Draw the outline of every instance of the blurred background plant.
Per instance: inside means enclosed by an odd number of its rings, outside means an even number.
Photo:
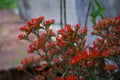
[[[0,0],[0,9],[13,9],[17,7],[16,0]]]

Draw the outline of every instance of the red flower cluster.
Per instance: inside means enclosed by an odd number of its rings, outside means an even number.
[[[20,31],[25,31],[25,36],[24,34],[20,34],[17,38],[25,40],[30,41],[30,43],[28,53],[30,53],[34,54],[34,56],[26,58],[21,61],[22,66],[18,66],[18,70],[19,69],[30,67],[25,65],[35,66],[34,70],[35,69],[39,74],[38,73],[37,77],[39,76],[39,79],[45,79],[45,77],[50,78],[57,80],[81,80],[83,79],[88,80],[97,77],[103,77],[102,79],[108,80],[108,77],[104,77],[105,75],[106,74],[101,74],[102,71],[111,75],[120,65],[119,64],[120,58],[119,60],[120,46],[120,17],[112,18],[110,19],[106,18],[101,21],[100,21],[93,27],[94,31],[93,30],[92,35],[95,35],[100,36],[94,40],[92,45],[90,46],[86,46],[85,44],[86,40],[87,28],[86,26],[81,28],[79,24],[77,24],[73,27],[69,24],[66,25],[61,29],[56,32],[58,34],[55,34],[51,28],[50,30],[50,26],[54,23],[54,19],[48,20],[44,20],[44,19],[43,15],[41,17],[33,19],[29,21],[23,26],[20,29]],[[31,34],[34,35],[35,39],[30,39]],[[112,64],[106,64],[110,62],[106,62],[108,61],[112,61],[114,63]],[[61,74],[59,78],[57,75],[57,73]],[[69,74],[70,70],[73,73]],[[33,57],[36,55],[40,57]],[[45,71],[47,67],[48,68],[47,71]],[[113,65],[117,65],[117,67],[115,66]],[[45,63],[45,65],[42,64]],[[38,72],[43,72],[41,73]]]
[[[21,34],[19,34],[18,37],[20,39],[24,39],[25,37],[25,35]]]
[[[106,64],[104,67],[105,70],[110,71],[114,71],[115,69],[115,65],[111,64]]]
[[[78,52],[77,51],[75,56],[70,58],[69,64],[72,65],[74,65],[84,61],[87,61],[88,59],[88,53],[85,49],[82,53]]]
[[[47,20],[42,23],[46,26],[49,26],[54,23],[55,20],[53,19],[49,20]]]
[[[65,78],[58,77],[54,79],[56,80],[77,80],[77,76],[70,75]]]

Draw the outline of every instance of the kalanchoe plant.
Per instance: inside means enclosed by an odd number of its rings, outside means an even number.
[[[34,75],[30,75],[32,76],[34,80],[85,80],[108,80],[117,79],[119,76],[116,79],[117,74],[119,74],[120,68],[120,18],[119,16],[115,18],[109,18],[111,19],[106,18],[100,21],[93,27],[94,31],[90,34],[100,36],[94,40],[92,45],[90,46],[86,46],[86,42],[87,28],[86,26],[81,28],[82,27],[78,24],[75,25],[74,28],[69,24],[65,25],[62,29],[60,29],[56,32],[49,27],[53,24],[54,24],[54,20],[53,19],[49,20],[45,20],[43,16],[41,16],[41,17],[33,19],[29,21],[23,26],[19,30],[25,32],[25,34],[20,34],[18,37],[19,39],[26,40],[30,42],[28,53],[33,55],[29,57],[25,58],[21,60],[21,64],[17,68],[20,70],[25,70],[28,68],[34,69],[33,70]],[[31,36],[35,35],[34,39],[29,36]]]

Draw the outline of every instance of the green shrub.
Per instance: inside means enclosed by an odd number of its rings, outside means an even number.
[[[0,0],[0,9],[9,9],[16,8],[17,7],[16,2],[16,0]]]

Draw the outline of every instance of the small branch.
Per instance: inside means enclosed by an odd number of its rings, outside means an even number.
[[[33,76],[35,75],[33,75],[27,71],[25,70],[23,70],[24,72],[30,76],[30,77],[35,79],[36,80],[38,79]]]
[[[93,75],[90,69],[86,66],[87,69],[92,79],[93,80],[95,80]]]

